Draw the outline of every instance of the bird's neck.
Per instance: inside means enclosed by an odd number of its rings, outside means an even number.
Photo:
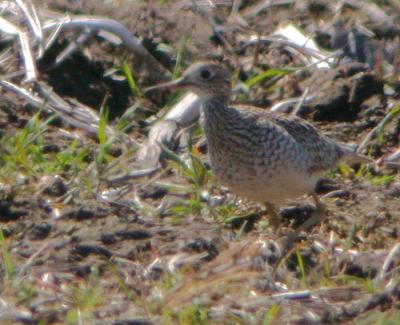
[[[230,100],[229,96],[211,96],[213,97],[204,98],[203,105],[205,113],[207,110],[211,113],[217,112],[216,113],[224,111],[228,108]]]
[[[229,107],[229,103],[230,99],[229,96],[214,96],[204,100],[203,104],[203,108],[206,128],[211,131],[216,131],[221,125],[221,123],[226,124],[224,123],[229,123],[233,120],[234,110]]]

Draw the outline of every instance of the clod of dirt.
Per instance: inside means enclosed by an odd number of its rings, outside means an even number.
[[[331,70],[320,69],[316,70],[312,76],[303,82],[302,86],[309,89],[309,93],[316,95],[316,98],[309,103],[309,109],[305,113],[309,112],[314,120],[351,120],[355,118],[360,108],[361,103],[372,96],[383,93],[383,82],[377,78],[375,74],[364,65],[359,63],[350,63]]]
[[[318,253],[311,247],[306,249],[305,249],[300,252],[299,253],[303,261],[304,265],[306,269],[312,268],[318,265],[318,258],[319,260]],[[289,257],[287,261],[287,266],[290,271],[299,272],[298,255],[295,251]]]
[[[316,186],[315,192],[318,194],[325,194],[329,192],[339,190],[340,188],[339,186],[334,180],[326,178],[323,178],[319,180]]]
[[[339,263],[339,267],[343,272],[344,274],[353,276],[361,278],[373,278],[379,271],[382,266],[384,255],[382,254],[378,254],[375,252],[364,252],[358,254],[354,256],[344,256]]]
[[[115,325],[154,325],[154,323],[149,320],[138,318],[130,318],[132,319],[118,320],[113,323]]]
[[[389,196],[393,198],[399,198],[400,196],[400,183],[395,183],[397,184],[394,184],[393,188],[388,191],[387,194]]]
[[[155,200],[160,199],[165,196],[168,192],[166,189],[155,186],[151,186],[151,184],[149,187],[143,188],[138,191],[138,195],[139,195],[141,199],[151,199]]]
[[[33,227],[29,232],[29,238],[32,240],[40,240],[46,238],[49,234],[52,228],[52,225],[48,223],[43,223],[35,225]]]
[[[149,231],[145,230],[129,230],[125,231],[119,231],[115,232],[115,235],[119,237],[123,240],[139,240],[148,239],[152,237],[153,236]]]
[[[239,229],[243,227],[244,223],[245,221],[246,223],[243,229],[244,232],[250,232],[253,228],[254,230],[254,226],[258,220],[259,221],[262,217],[262,214],[258,213],[251,213],[242,218],[236,218],[230,221],[230,226],[234,229]]]
[[[78,257],[79,259],[83,257],[86,257],[92,254],[97,255],[103,256],[107,258],[109,258],[113,255],[110,251],[103,247],[95,245],[78,245],[71,249],[70,254],[74,257]]]
[[[44,187],[43,193],[48,195],[58,197],[63,195],[67,192],[68,188],[64,181],[59,177],[54,177],[45,188]]]
[[[78,221],[83,220],[97,218],[103,218],[107,216],[109,212],[105,209],[97,206],[91,206],[89,205],[84,207],[83,206],[75,208],[68,209],[63,215],[63,218],[72,218],[78,220]]]
[[[313,206],[309,205],[305,205],[303,206],[298,206],[285,208],[281,209],[280,213],[282,220],[295,220],[295,227],[300,225],[311,216],[315,209]]]
[[[3,222],[13,221],[18,219],[19,218],[27,215],[28,213],[26,210],[18,209],[14,207],[12,202],[4,200],[0,200],[0,221]]]
[[[108,234],[102,234],[101,237],[101,242],[105,245],[111,245],[116,243],[117,241],[116,237],[112,234],[106,233]]]
[[[208,261],[212,259],[218,255],[219,251],[217,246],[216,245],[214,240],[197,237],[192,240],[186,244],[183,248],[184,252],[185,251],[191,252],[189,251],[201,252],[206,251],[208,254],[208,256],[204,259]]]
[[[274,241],[271,240],[261,247],[260,252],[260,256],[263,260],[264,261],[270,265],[275,265],[280,259],[282,254],[281,247]]]

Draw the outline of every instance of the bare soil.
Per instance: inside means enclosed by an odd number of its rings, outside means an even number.
[[[203,199],[199,208],[189,208],[194,196],[190,191],[181,193],[162,186],[162,182],[179,184],[190,190],[190,183],[180,171],[168,168],[156,177],[158,182],[132,180],[131,205],[109,204],[99,199],[103,190],[110,189],[91,168],[74,175],[71,165],[62,172],[53,173],[40,170],[10,174],[0,173],[0,222],[16,269],[21,270],[25,291],[10,304],[29,315],[17,317],[15,321],[28,324],[52,324],[79,323],[72,311],[82,306],[84,324],[263,324],[394,324],[400,317],[398,301],[400,290],[388,294],[387,288],[376,281],[390,250],[399,242],[400,206],[400,179],[397,172],[383,167],[370,167],[367,175],[357,169],[331,171],[319,188],[327,208],[327,214],[323,222],[301,237],[291,252],[279,258],[280,239],[268,228],[262,208],[234,197],[215,185],[207,189],[211,197],[224,198],[225,205],[213,207]],[[170,46],[175,54],[187,37],[182,59],[186,65],[201,59],[220,59],[243,80],[270,67],[279,68],[299,66],[299,60],[281,46],[243,46],[241,39],[253,34],[267,35],[281,25],[292,23],[314,34],[333,17],[325,1],[305,1],[301,4],[280,6],[260,13],[243,25],[230,16],[230,6],[204,13],[189,9],[191,1],[122,1],[118,2],[45,0],[43,4],[48,8],[62,13],[99,15],[115,19],[143,38],[146,46],[166,68],[172,71],[175,64],[174,55],[155,51],[160,42]],[[340,141],[359,143],[387,115],[389,103],[398,103],[398,94],[384,91],[388,83],[375,70],[353,62],[324,72],[318,71],[286,76],[277,82],[275,90],[266,92],[263,82],[252,88],[245,102],[265,108],[279,100],[301,95],[305,88],[318,97],[303,109],[302,115],[313,123],[324,133]],[[147,98],[132,97],[128,83],[108,76],[107,72],[125,62],[130,63],[140,89],[158,82],[138,65],[131,53],[96,38],[56,68],[48,68],[55,57],[73,38],[74,33],[64,33],[39,63],[40,75],[62,98],[72,98],[98,110],[105,102],[110,112],[110,123],[114,123],[125,110],[137,104],[140,109],[135,125],[127,133],[140,143],[147,137],[149,117],[166,103],[169,93]],[[80,139],[79,148],[88,148],[87,165],[94,164],[97,141],[55,119],[43,134],[44,152],[49,155],[67,151],[73,140],[68,134],[76,134]],[[0,137],[21,133],[36,111],[10,94],[2,93],[0,116]],[[400,137],[400,120],[395,119],[385,127],[382,139],[373,139],[366,152],[376,159],[397,149]],[[305,197],[282,207],[281,213],[285,227],[290,230],[312,212]],[[349,8],[342,15],[350,21],[357,19],[373,31],[382,28],[359,10]],[[122,158],[127,148],[115,142],[109,156]],[[206,15],[212,15],[221,31],[220,35],[214,34]],[[122,172],[137,168],[129,158]],[[14,290],[3,284],[2,299]],[[278,294],[293,293],[293,298],[280,298]],[[321,42],[330,35],[318,32]],[[88,300],[99,299],[99,303],[85,301],[83,291]],[[238,217],[228,222],[226,216]],[[49,116],[41,113],[42,120]]]

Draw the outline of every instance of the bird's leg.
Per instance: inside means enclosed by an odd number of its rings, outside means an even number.
[[[320,215],[322,218],[326,211],[326,208],[324,204],[323,204],[319,198],[319,197],[316,193],[312,193],[311,195],[315,203],[316,209],[316,211],[315,212],[320,214]]]
[[[324,215],[326,210],[324,205],[323,204],[320,200],[317,194],[313,193],[311,195],[315,203],[316,209],[308,219],[295,230],[297,234],[301,231],[306,230],[317,224],[317,223],[321,221]]]
[[[266,201],[265,205],[267,212],[269,215],[269,219],[271,224],[276,231],[280,226],[280,218],[274,207],[271,203],[267,202]]]
[[[313,193],[311,195],[315,203],[316,209],[312,214],[306,221],[293,231],[287,235],[283,243],[283,247],[287,250],[291,248],[293,246],[293,242],[297,239],[298,236],[301,231],[306,230],[310,228],[318,223],[322,220],[326,210],[324,205],[320,200],[317,194]]]

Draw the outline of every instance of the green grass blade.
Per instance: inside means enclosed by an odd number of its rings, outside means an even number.
[[[265,314],[263,321],[263,325],[271,325],[276,324],[276,319],[280,311],[280,306],[278,305],[272,305],[268,311]]]
[[[176,59],[176,62],[172,77],[173,80],[179,77],[183,69],[183,65],[184,51],[185,51],[188,39],[188,37],[187,36],[183,36],[180,41],[180,43]]]
[[[256,75],[245,81],[245,83],[249,88],[263,81],[263,80],[271,78],[277,76],[282,76],[292,72],[296,70],[294,70],[289,68],[271,68],[261,73]]]
[[[98,131],[98,139],[100,144],[102,145],[106,143],[108,138],[106,131],[108,120],[108,114],[109,116],[108,110],[106,107],[102,107],[100,111],[100,117]]]
[[[122,65],[121,70],[126,78],[129,86],[134,97],[141,96],[141,92],[138,86],[134,77],[134,75],[129,65],[126,62]]]
[[[297,260],[301,275],[301,279],[304,286],[307,287],[309,286],[307,278],[306,269],[305,271],[305,266],[303,258],[300,253],[298,249],[296,249],[296,256]]]
[[[13,275],[15,271],[12,261],[10,252],[3,233],[3,231],[0,227],[0,243],[2,254],[2,258],[7,278],[11,278]]]

